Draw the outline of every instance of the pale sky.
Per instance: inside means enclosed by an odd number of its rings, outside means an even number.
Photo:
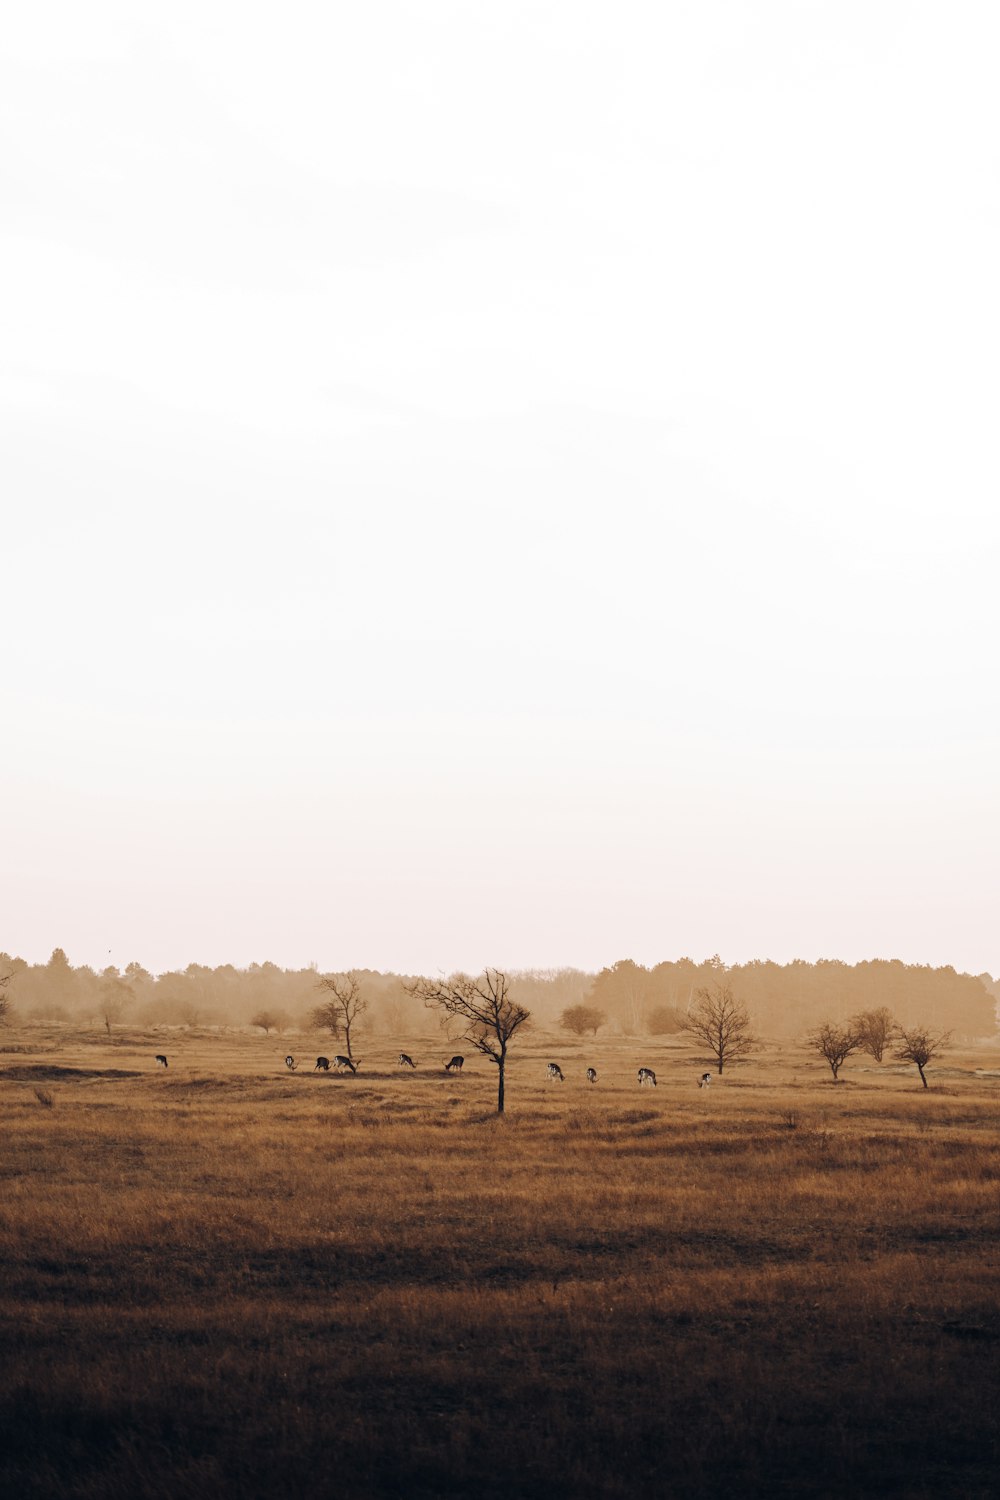
[[[622,3],[52,3],[36,0],[5,17],[0,66],[0,549],[2,589],[0,948],[40,962],[59,944],[74,963],[347,965],[429,972],[482,965],[599,967],[620,958],[890,957],[994,973],[1000,969],[1000,728],[997,603],[1000,574],[1000,16],[994,3],[836,0]]]

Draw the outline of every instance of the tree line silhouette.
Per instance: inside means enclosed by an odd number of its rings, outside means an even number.
[[[852,965],[839,960],[797,961],[782,965],[765,959],[727,966],[717,954],[698,963],[687,957],[646,966],[624,958],[594,974],[575,969],[507,971],[510,1001],[530,1011],[536,1024],[554,1026],[576,1009],[578,1024],[564,1023],[581,1036],[604,1027],[617,1034],[651,1036],[679,1033],[686,1025],[698,991],[724,981],[752,1015],[758,1034],[791,1036],[827,1022],[845,1022],[861,1012],[885,1008],[901,1022],[931,1020],[961,1038],[994,1035],[1000,986],[989,974],[977,975],[877,958]],[[193,963],[183,969],[154,975],[137,961],[101,969],[72,965],[63,949],[56,948],[46,964],[33,964],[0,951],[0,989],[7,1014],[26,1022],[94,1022],[111,1031],[119,1025],[234,1026],[260,1025],[265,1030],[312,1027],[317,1009],[332,998],[328,979],[315,966],[288,970],[270,962],[210,967]],[[437,1024],[419,998],[421,976],[355,969],[363,1000],[365,1029],[386,1035],[433,1031]]]

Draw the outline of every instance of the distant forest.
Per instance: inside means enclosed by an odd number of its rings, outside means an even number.
[[[835,960],[778,964],[765,960],[727,967],[717,955],[698,964],[687,957],[646,967],[624,959],[593,974],[574,969],[511,973],[511,996],[528,1008],[539,1025],[556,1027],[565,1008],[583,1003],[604,1012],[606,1028],[621,1035],[674,1034],[683,1027],[687,1009],[698,990],[726,982],[751,1011],[757,1031],[765,1035],[792,1036],[826,1020],[839,1021],[861,1010],[885,1006],[903,1023],[923,1022],[970,1039],[996,1033],[1000,983],[987,974],[972,976],[947,967],[934,968],[878,959],[851,965]],[[56,948],[46,964],[34,965],[0,952],[0,975],[11,1018],[23,1023],[91,1023],[112,1030],[121,1026],[248,1027],[265,1022],[275,1031],[310,1029],[312,1013],[323,1000],[319,973],[314,967],[289,971],[269,962],[211,968],[197,964],[155,976],[137,962],[97,971],[87,966],[73,967],[62,949]],[[439,1019],[406,991],[411,976],[357,969],[366,1008],[358,1029],[388,1036],[437,1031]]]

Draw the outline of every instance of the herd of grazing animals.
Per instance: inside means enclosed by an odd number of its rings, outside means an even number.
[[[333,1067],[340,1073],[347,1071],[356,1075],[361,1060],[338,1055],[333,1058]],[[657,1086],[656,1074],[650,1067],[639,1067],[637,1075],[639,1087],[647,1085]],[[565,1077],[559,1064],[550,1061],[545,1072],[550,1081],[565,1082]],[[444,1063],[445,1073],[460,1072],[464,1065],[464,1056],[456,1055]],[[329,1072],[331,1067],[331,1059],[321,1055],[316,1058],[314,1070]],[[407,1053],[400,1052],[397,1066],[415,1069],[417,1065]],[[703,1072],[698,1079],[699,1089],[709,1086],[712,1080],[711,1072]],[[596,1084],[598,1076],[593,1066],[586,1069],[586,1079],[590,1085]],[[290,1054],[284,1058],[286,1068],[293,1073],[298,1065],[294,1056]],[[164,1054],[155,1054],[155,1064],[165,1069],[169,1066],[167,1058]]]

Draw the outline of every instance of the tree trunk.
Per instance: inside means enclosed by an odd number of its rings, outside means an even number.
[[[918,1063],[917,1065],[924,1088],[927,1089],[928,1087],[927,1081],[924,1072],[923,1064]]]
[[[498,1101],[497,1110],[498,1114],[504,1113],[505,1101],[505,1053],[502,1051],[498,1066]]]

